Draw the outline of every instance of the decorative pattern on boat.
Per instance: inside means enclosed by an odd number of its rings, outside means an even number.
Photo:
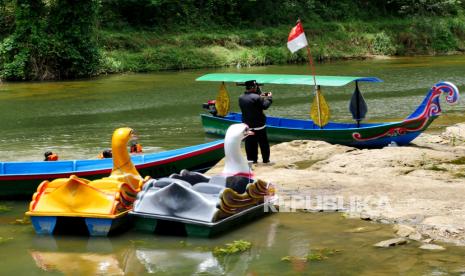
[[[352,137],[357,141],[366,141],[378,139],[386,137],[392,137],[405,135],[409,133],[421,131],[429,124],[431,119],[440,115],[442,110],[440,106],[439,99],[441,93],[445,93],[446,95],[445,99],[448,104],[456,104],[459,99],[459,90],[455,85],[449,82],[441,82],[434,85],[426,96],[422,103],[412,115],[411,115],[399,125],[391,128],[384,132],[379,134],[366,137],[362,137],[362,134],[358,132],[353,132]]]
[[[274,189],[272,188],[273,184],[271,184],[259,179],[248,185],[247,184],[246,192],[241,194],[238,193],[232,189],[228,188],[225,188],[220,196],[220,201],[218,213],[216,219],[223,218],[232,215],[256,205],[264,202],[266,196],[274,196]]]

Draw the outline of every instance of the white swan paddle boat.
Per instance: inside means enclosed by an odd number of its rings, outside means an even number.
[[[247,161],[241,153],[241,142],[246,136],[251,134],[247,125],[243,124],[234,124],[227,129],[225,140],[225,165],[221,174],[210,177],[199,173],[183,170],[178,174],[173,174],[169,177],[150,181],[144,185],[134,204],[134,209],[130,213],[136,217],[136,227],[141,230],[159,233],[184,234],[195,236],[209,237],[264,214],[276,200],[274,185],[265,181],[253,178],[253,174]]]

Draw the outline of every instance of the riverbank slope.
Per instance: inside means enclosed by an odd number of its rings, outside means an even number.
[[[86,78],[101,74],[128,72],[141,72],[234,66],[239,67],[248,66],[307,62],[306,50],[291,54],[286,47],[288,35],[298,18],[303,24],[314,58],[319,61],[336,59],[365,58],[373,56],[440,55],[465,53],[465,4],[460,1],[407,1],[403,0],[381,1],[351,0],[330,1],[318,0],[268,1],[221,0],[201,1],[126,1],[122,0],[67,2],[40,0],[25,4],[12,0],[0,1],[0,79],[8,81],[41,80],[56,80]]]
[[[421,236],[415,237],[422,240],[429,239],[465,245],[465,124],[459,124],[449,128],[441,135],[422,134],[411,146],[399,147],[387,147],[382,149],[364,150],[338,145],[333,145],[319,141],[294,141],[275,145],[271,148],[272,166],[260,164],[254,167],[255,177],[275,183],[278,187],[278,192],[281,197],[280,204],[284,211],[290,211],[287,206],[303,211],[344,211],[350,216],[378,222],[407,225],[414,228]],[[219,164],[208,173],[214,173],[221,170],[223,164]]]
[[[222,28],[217,26],[207,29],[188,29],[176,27],[169,31],[152,31],[136,29],[104,29],[99,31],[98,39],[102,54],[100,73],[141,72],[234,66],[238,67],[275,64],[304,63],[307,59],[306,51],[299,51],[292,55],[286,47],[287,37],[292,26],[291,24],[273,27],[253,28]],[[304,24],[314,59],[320,61],[339,59],[367,58],[378,56],[433,55],[461,54],[465,52],[465,18],[412,17],[403,19],[395,18],[371,21],[325,22],[317,21]]]

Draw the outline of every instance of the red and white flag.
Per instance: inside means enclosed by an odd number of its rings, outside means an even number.
[[[302,25],[300,21],[299,21],[296,26],[292,29],[288,37],[287,48],[293,53],[304,47],[308,45],[308,44]]]

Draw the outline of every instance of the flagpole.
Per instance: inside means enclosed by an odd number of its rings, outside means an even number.
[[[313,77],[314,85],[314,90],[317,103],[318,119],[320,128],[322,128],[321,113],[321,107],[319,101],[319,97],[318,88],[316,80],[316,76],[315,69],[313,63],[313,59],[312,57],[310,48],[307,39],[307,53]],[[301,23],[301,19],[299,18],[298,17],[298,22]]]

